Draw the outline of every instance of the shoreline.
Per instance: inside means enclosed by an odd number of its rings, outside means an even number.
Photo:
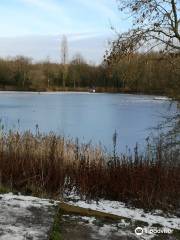
[[[111,91],[113,90],[107,91],[102,91],[97,89],[95,93],[90,92],[88,89],[72,89],[64,90],[60,89],[54,90],[50,89],[46,90],[42,89],[43,90],[37,90],[31,89],[33,90],[19,89],[10,89],[4,90],[0,88],[0,94],[7,93],[24,93],[44,94],[48,93],[46,94],[66,93],[73,94],[77,93],[82,94],[88,93],[89,94],[117,94],[132,95],[136,95],[160,97],[166,97],[170,99],[171,100],[171,98],[169,98],[167,94],[159,93],[137,92],[133,91]]]

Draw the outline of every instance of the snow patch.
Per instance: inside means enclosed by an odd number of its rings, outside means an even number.
[[[52,202],[47,199],[42,199],[34,197],[17,195],[14,195],[12,193],[0,195],[0,240],[15,240],[34,239],[32,240],[48,239],[50,228],[53,222],[57,202]]]
[[[146,222],[151,226],[154,224],[158,224],[164,227],[170,228],[172,229],[176,229],[180,230],[180,218],[174,217],[176,216],[167,217],[159,215],[159,214],[163,212],[159,211],[157,211],[153,214],[154,213],[147,213],[142,209],[132,208],[126,207],[124,203],[116,201],[100,200],[97,204],[96,201],[92,201],[89,203],[79,200],[77,201],[69,201],[68,203],[74,206],[76,206],[88,209],[99,211],[101,212],[113,214],[121,217],[133,219],[133,220]]]

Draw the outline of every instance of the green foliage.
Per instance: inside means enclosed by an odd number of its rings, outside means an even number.
[[[0,186],[0,194],[4,194],[9,192],[11,191],[7,188],[3,186]]]
[[[60,219],[61,221],[61,215],[59,210],[57,214],[55,217],[53,226],[50,236],[49,240],[62,240],[60,228],[61,224]]]

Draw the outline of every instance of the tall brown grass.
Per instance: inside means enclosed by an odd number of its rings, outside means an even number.
[[[50,196],[63,196],[64,191],[69,192],[75,189],[76,193],[88,200],[93,199],[97,200],[100,198],[123,201],[139,207],[149,208],[157,208],[166,209],[179,207],[180,203],[180,173],[179,152],[177,149],[171,150],[163,148],[163,144],[159,141],[153,148],[148,142],[147,148],[144,154],[139,154],[137,146],[132,154],[120,155],[116,154],[116,135],[113,136],[114,151],[112,155],[103,151],[101,147],[94,147],[90,144],[80,144],[78,140],[65,139],[52,133],[45,135],[38,133],[34,135],[30,132],[20,133],[11,131],[8,133],[1,133],[0,140],[0,184],[11,189],[31,194],[40,194],[45,193]]]

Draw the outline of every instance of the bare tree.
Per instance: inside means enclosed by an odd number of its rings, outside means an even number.
[[[127,32],[119,33],[117,39],[112,42],[110,49],[106,51],[105,59],[109,66],[116,64],[124,57],[131,60],[134,53],[141,50],[146,53],[152,50],[156,50],[161,51],[170,64],[172,64],[172,74],[174,75],[174,79],[172,80],[173,90],[171,96],[177,99],[180,99],[179,88],[180,90],[180,81],[173,80],[179,78],[180,75],[180,69],[178,64],[178,60],[180,55],[180,0],[117,0],[119,10],[123,13],[128,14],[128,18],[132,21],[132,27]],[[175,145],[179,146],[180,140],[180,116],[179,111],[172,119],[168,118],[166,123],[172,130],[167,133],[165,138],[169,137],[173,139]],[[172,146],[172,141],[170,145]],[[162,57],[162,54],[159,56]]]
[[[67,86],[66,85],[66,79],[68,68],[68,64],[67,66],[68,60],[68,44],[67,37],[64,35],[63,34],[61,45],[61,62],[63,66],[63,87]]]
[[[49,90],[50,84],[50,59],[48,55],[47,58],[45,62],[43,63],[44,69],[44,73],[46,77],[47,81],[47,87]]]
[[[74,88],[75,89],[77,85],[79,86],[81,75],[83,72],[84,66],[87,64],[85,60],[81,54],[82,53],[76,53],[73,57],[72,61],[70,63],[72,67],[73,65],[73,72],[72,77]]]
[[[63,65],[67,64],[68,58],[68,44],[67,37],[64,35],[63,34],[61,45],[61,62]]]
[[[106,54],[107,61],[116,60],[123,55],[129,55],[133,52],[138,50],[144,48],[149,51],[155,48],[165,53],[169,52],[178,54],[180,50],[180,0],[117,0],[119,9],[122,13],[127,13],[133,22],[132,27],[129,31],[119,34],[117,40],[113,42],[110,51]]]
[[[86,64],[86,62],[82,55],[80,54],[82,53],[76,53],[74,56],[72,62],[71,60],[71,64]]]
[[[21,56],[17,56],[15,59],[15,64],[17,68],[17,72],[19,73],[20,79],[19,79],[21,83],[19,83],[23,86],[21,87],[25,87],[26,84],[28,79],[29,69],[29,65],[30,65],[32,60],[29,58],[28,58]]]

